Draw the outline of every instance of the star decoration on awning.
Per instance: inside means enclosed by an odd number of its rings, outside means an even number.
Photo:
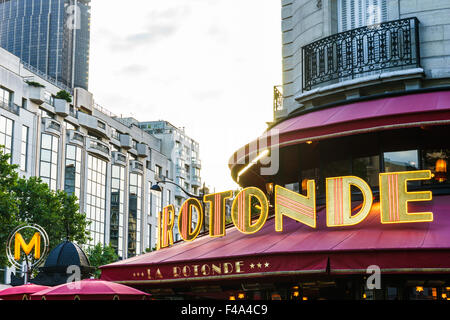
[[[267,262],[262,263],[260,262],[255,263],[257,264],[252,263],[249,265],[251,269],[255,269],[256,266],[258,269],[262,269],[263,267],[265,268],[269,268],[270,264]]]

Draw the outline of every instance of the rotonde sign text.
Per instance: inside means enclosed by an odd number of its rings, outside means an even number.
[[[379,173],[380,205],[380,223],[385,224],[427,222],[433,221],[433,212],[408,212],[408,201],[432,201],[432,193],[428,191],[408,192],[407,187],[407,181],[431,179],[431,171],[426,170]],[[360,178],[355,176],[326,178],[326,223],[328,227],[341,227],[359,224],[367,217],[372,207],[373,199],[372,191],[368,184]],[[312,228],[316,228],[316,209],[315,180],[308,180],[306,196],[276,185],[274,191],[275,232],[283,232],[283,217],[291,218]],[[249,187],[240,191],[233,200],[231,211],[231,215],[233,223],[239,231],[245,234],[252,234],[260,230],[267,220],[269,209],[269,202],[264,192],[254,187]],[[198,199],[188,198],[181,207],[178,216],[178,231],[184,241],[193,241],[201,231],[204,218],[203,206]],[[209,224],[209,234],[212,238],[225,236],[225,201],[233,196],[232,190],[223,192],[205,195],[202,200],[208,204]],[[173,231],[175,223],[175,209],[173,205],[164,207],[158,218],[158,249],[168,247],[173,244]],[[352,212],[351,186],[358,188],[362,192],[363,200],[358,212]],[[251,217],[252,199],[256,199],[260,213],[257,219]],[[194,210],[197,214],[197,222],[194,228],[192,221]]]

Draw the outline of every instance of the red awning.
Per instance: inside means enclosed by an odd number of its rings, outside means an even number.
[[[261,230],[251,235],[242,234],[235,228],[227,229],[226,236],[218,238],[204,236],[192,242],[185,242],[177,244],[172,247],[153,252],[101,267],[103,280],[115,281],[132,284],[157,284],[184,281],[194,281],[217,280],[322,273],[364,273],[369,266],[378,265],[383,272],[401,273],[418,272],[450,273],[450,196],[436,196],[431,202],[410,203],[410,212],[431,211],[435,214],[433,222],[384,225],[380,223],[379,204],[375,202],[368,217],[358,225],[340,228],[332,228],[326,227],[325,207],[318,208],[317,228],[313,229],[291,219],[284,217],[284,232],[275,232],[274,219],[269,219]]]
[[[304,142],[310,140],[315,140],[368,132],[406,127],[416,127],[420,126],[446,124],[450,123],[450,91],[439,91],[426,93],[412,94],[353,103],[311,112],[285,120],[264,133],[260,138],[236,151],[230,160],[230,169],[236,164],[249,163],[248,158],[245,162],[242,157],[254,158],[260,150],[253,150],[248,146],[264,142],[269,147],[283,147]]]

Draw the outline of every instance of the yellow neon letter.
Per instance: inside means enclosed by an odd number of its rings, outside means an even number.
[[[257,188],[253,187],[249,187],[242,190],[238,194],[234,200],[232,206],[231,214],[233,222],[237,229],[243,233],[248,234],[252,234],[258,231],[263,226],[267,219],[268,213],[268,201],[265,195],[262,191]],[[252,198],[255,198],[259,203],[259,209],[260,213],[259,217],[256,222],[252,223],[252,218],[251,214],[252,208]]]
[[[360,178],[353,176],[348,176],[344,177],[326,178],[326,199],[327,221],[327,226],[331,227],[356,225],[365,219],[369,213],[372,206],[372,192],[368,184]],[[351,190],[351,186],[354,186],[361,190],[363,197],[363,203],[360,211],[356,214],[352,215]]]
[[[159,212],[158,221],[158,238],[157,249],[159,249],[171,246],[174,243],[173,236],[174,219],[175,220],[174,214],[175,210],[173,205],[168,206],[164,207],[162,212]]]
[[[181,236],[183,240],[188,241],[192,241],[197,237],[201,230],[203,223],[203,209],[201,204],[198,199],[192,198],[188,198],[183,204],[180,209],[178,220],[178,229]],[[196,228],[192,231],[192,211],[193,207],[197,213],[197,224]]]
[[[22,248],[25,254],[29,255],[34,246],[35,250],[34,255],[35,260],[40,258],[40,242],[41,238],[39,233],[37,231],[33,236],[31,240],[28,244],[26,244],[21,234],[16,232],[15,237],[15,246],[14,257],[15,261],[20,260],[20,252],[21,248]]]
[[[225,235],[225,215],[226,213],[225,208],[226,200],[233,196],[233,191],[226,191],[226,192],[204,195],[204,201],[209,203],[209,233],[211,237],[220,237]]]
[[[379,177],[380,183],[380,209],[381,223],[385,224],[394,223],[423,222],[428,222],[433,221],[433,212],[424,212],[408,213],[408,202],[413,201],[432,201],[432,194],[430,191],[412,192],[407,192],[407,181],[418,180],[424,180],[431,179],[431,170],[422,170],[420,171],[394,172],[388,173],[380,173]]]
[[[307,185],[307,196],[302,195],[277,185],[276,184],[275,191],[275,230],[279,232],[283,231],[283,216],[287,216],[302,223],[314,228],[316,227],[316,217],[315,180],[308,180]]]

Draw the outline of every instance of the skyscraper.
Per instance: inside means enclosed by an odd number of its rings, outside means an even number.
[[[90,0],[0,0],[0,46],[21,58],[25,65],[71,88],[78,87],[88,89],[89,53],[90,31]]]

